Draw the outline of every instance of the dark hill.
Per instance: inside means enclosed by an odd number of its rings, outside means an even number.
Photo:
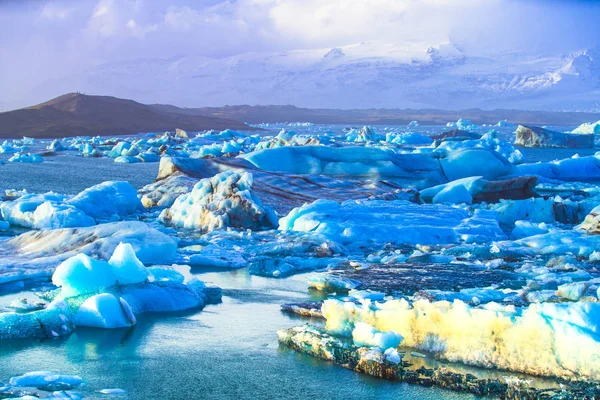
[[[243,123],[234,120],[202,115],[193,115],[159,109],[130,100],[126,100],[108,96],[96,96],[70,93],[38,105],[12,111],[0,113],[0,138],[13,138],[25,136],[39,138],[47,138],[77,136],[102,136],[173,130],[177,128],[192,131],[212,129],[251,129]]]

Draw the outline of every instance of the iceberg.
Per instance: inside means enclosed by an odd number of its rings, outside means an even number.
[[[128,327],[136,324],[136,319],[130,306],[123,298],[119,298],[109,293],[103,293],[88,298],[83,303],[73,317],[73,321],[76,326],[82,326],[109,329]]]
[[[294,147],[282,147],[257,151],[239,156],[262,170],[295,174],[312,174],[353,178],[398,179],[421,181],[437,184],[461,178],[482,174],[487,180],[512,173],[514,166],[498,153],[488,148],[462,148],[451,151],[441,151],[430,153],[396,153],[373,147],[343,147],[337,148],[321,146],[298,146]],[[485,171],[481,171],[478,165],[486,165]]]
[[[122,242],[115,250],[109,261],[96,260],[84,254],[78,254],[64,261],[57,267],[52,276],[52,282],[59,288],[53,291],[42,292],[37,295],[50,303],[47,308],[37,311],[21,313],[0,313],[0,338],[37,337],[55,337],[71,333],[75,326],[80,326],[110,329],[133,326],[136,322],[136,314],[151,312],[166,312],[202,308],[206,305],[221,302],[221,289],[216,287],[208,287],[201,281],[194,278],[187,282],[169,279],[157,281],[136,256],[131,245]]]
[[[594,146],[594,136],[589,134],[569,133],[561,133],[538,127],[530,127],[519,125],[515,133],[516,134],[515,145],[527,147],[548,147],[571,148],[589,148]]]
[[[72,387],[80,384],[84,381],[79,375],[64,375],[48,371],[32,371],[19,376],[11,377],[8,383],[13,386],[26,387],[43,387],[52,384],[64,384]]]
[[[362,322],[355,322],[352,337],[355,345],[359,346],[378,347],[381,349],[387,349],[391,348],[394,349],[398,347],[403,339],[401,335],[393,331],[382,332],[378,331],[369,324]]]
[[[70,257],[83,253],[98,260],[106,260],[110,259],[118,245],[122,242],[130,243],[141,262],[154,264],[171,263],[175,258],[177,251],[177,244],[175,240],[142,222],[136,221],[119,222],[103,224],[84,228],[66,228],[28,232],[0,243],[0,283],[26,279],[49,277],[53,273],[56,266]]]
[[[61,263],[56,269],[52,277],[53,284],[62,288],[61,295],[67,297],[71,297],[89,293],[94,293],[115,285],[125,285],[144,282],[148,280],[150,276],[149,272],[137,257],[131,244],[121,242],[117,246],[108,262],[94,259],[83,253],[72,257]]]
[[[320,200],[295,209],[279,220],[279,229],[319,233],[332,240],[343,245],[363,245],[377,243],[436,245],[464,242],[484,242],[503,239],[505,235],[500,228],[494,214],[480,209],[473,214],[465,210],[438,204],[434,205],[420,205],[401,200],[393,201],[372,200],[368,201],[347,201],[341,204],[333,201]]]
[[[600,121],[597,121],[593,123],[589,122],[590,123],[583,123],[569,133],[576,134],[584,134],[593,135],[600,134]]]
[[[167,178],[155,182],[145,186],[137,192],[141,195],[141,201],[145,208],[158,207],[171,207],[175,201],[179,196],[190,192],[196,183],[198,183],[198,179],[193,178],[186,175],[174,175]]]
[[[444,360],[492,368],[497,368],[536,375],[592,379],[600,379],[600,360],[596,356],[600,350],[600,303],[542,303],[520,308],[489,303],[483,306],[472,307],[459,300],[453,302],[441,301],[432,303],[426,300],[418,300],[411,304],[404,300],[392,300],[381,303],[372,303],[366,300],[362,305],[334,300],[325,300],[321,311],[326,319],[326,329],[334,334],[351,335],[357,323],[365,323],[382,332],[395,331],[404,337],[403,345],[431,353]]]
[[[516,166],[515,175],[519,176],[528,175],[535,175],[552,180],[563,181],[575,181],[584,182],[600,180],[600,154],[591,156],[569,158],[555,161],[521,164]]]
[[[110,219],[117,215],[119,218],[143,209],[142,205],[137,196],[137,191],[130,183],[121,181],[107,181],[86,189],[67,201],[67,203],[76,207],[95,219]]]
[[[15,153],[12,157],[8,159],[8,162],[15,163],[39,163],[43,162],[43,158],[40,155],[36,154],[21,152],[17,152],[19,153]]]
[[[537,182],[537,176],[525,176],[502,180],[486,180],[479,176],[473,176],[452,181],[448,183],[421,190],[420,197],[424,202],[458,204],[462,202],[468,204],[472,202],[496,202],[502,199],[525,199],[534,196],[534,188]]]
[[[210,178],[219,173],[227,171],[231,171],[241,174],[245,172],[251,173],[253,178],[252,191],[264,202],[281,214],[286,214],[292,209],[305,203],[314,201],[320,198],[341,201],[352,199],[362,199],[374,196],[382,196],[387,197],[394,189],[400,189],[400,185],[386,180],[371,180],[329,177],[322,175],[287,175],[275,172],[265,171],[257,168],[249,162],[241,158],[215,159],[199,159],[176,157],[162,157],[156,182],[141,189],[142,199],[148,205],[161,203],[164,207],[168,205],[175,196],[174,192],[188,193],[199,179]],[[414,191],[404,196],[405,190],[392,195],[399,195],[407,198],[415,195]]]
[[[247,229],[261,229],[275,226],[277,219],[273,210],[269,206],[264,206],[258,197],[251,190],[253,182],[252,174],[245,172],[241,174],[231,171],[226,171],[216,175],[212,178],[203,179],[196,184],[190,193],[183,194],[176,199],[171,207],[162,212],[159,219],[164,223],[179,227],[209,231],[216,229],[228,227]]]

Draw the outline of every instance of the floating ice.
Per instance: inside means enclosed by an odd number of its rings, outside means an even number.
[[[401,335],[393,331],[381,332],[377,330],[369,324],[362,322],[355,322],[352,337],[355,345],[359,346],[378,347],[381,349],[397,348],[403,339]]]
[[[21,152],[17,153],[15,153],[12,157],[8,159],[8,162],[15,163],[39,163],[43,162],[43,158],[40,155],[36,154]]]
[[[115,216],[122,217],[126,215],[142,209],[141,203],[137,196],[137,191],[130,183],[118,181],[107,181],[84,190],[67,202],[83,211],[88,215],[96,219],[109,219]]]
[[[571,131],[572,134],[589,134],[593,135],[596,134],[600,135],[600,121],[597,121],[593,123],[589,122],[590,123],[584,123],[578,126],[578,127]]]
[[[111,265],[104,261],[94,259],[84,254],[79,254],[62,262],[56,269],[52,277],[52,281],[54,285],[61,287],[61,295],[64,297],[71,297],[84,294],[99,292],[106,288],[113,286],[117,284],[116,274]]]
[[[83,381],[81,377],[77,375],[62,375],[54,372],[44,371],[32,371],[19,376],[12,377],[9,381],[10,385],[22,387],[42,387],[51,384],[65,384],[71,386],[79,385]]]
[[[84,301],[74,316],[73,321],[76,326],[83,326],[109,329],[127,327],[135,325],[136,319],[130,306],[123,298],[118,298],[109,293],[103,293],[90,297]]]
[[[578,157],[565,159],[556,161],[521,164],[516,167],[515,175],[536,175],[553,180],[564,181],[579,181],[583,182],[600,180],[600,158],[597,154],[592,156]]]
[[[426,300],[419,300],[411,304],[404,300],[394,300],[383,303],[366,302],[361,305],[333,300],[326,300],[321,310],[327,321],[326,329],[339,334],[350,335],[358,322],[364,322],[383,332],[395,331],[404,337],[403,345],[430,352],[444,360],[539,375],[573,377],[592,379],[600,379],[600,359],[596,356],[600,351],[600,303],[549,303],[533,304],[522,309],[490,303],[479,307],[471,307],[458,299],[452,303],[445,301],[431,303]]]
[[[360,284],[360,282],[347,278],[339,277],[332,275],[320,275],[309,278],[307,282],[310,289],[311,288],[323,292],[347,292],[358,287]]]
[[[71,333],[74,329],[71,310],[65,302],[59,301],[51,303],[46,309],[31,312],[23,313],[8,312],[0,313],[0,339],[10,339],[30,337],[49,338],[57,337]]]
[[[533,176],[527,176],[504,180],[490,181],[484,179],[480,176],[474,176],[460,179],[444,184],[421,190],[420,197],[425,202],[457,204],[463,202],[469,204],[473,201],[478,202],[486,201],[489,202],[495,202],[501,199],[520,199],[532,197],[534,194],[533,189],[537,181],[537,177]],[[457,187],[463,187],[465,191]]]
[[[177,251],[177,244],[173,239],[141,222],[137,221],[122,222],[103,224],[85,228],[70,228],[29,232],[0,243],[0,267],[0,282],[9,282],[15,280],[37,277],[46,277],[51,275],[56,265],[70,257],[82,253],[104,260],[109,259],[120,242],[126,242],[132,245],[138,258],[144,263],[172,263]]]
[[[279,229],[321,233],[331,240],[346,245],[352,244],[361,245],[373,243],[416,244],[449,244],[464,241],[471,242],[476,241],[481,242],[502,239],[504,235],[492,213],[478,212],[474,214],[464,210],[441,205],[419,205],[405,201],[348,201],[341,204],[331,201],[320,200],[295,209],[279,221]]]
[[[378,148],[370,147],[345,147],[337,148],[321,146],[297,146],[295,147],[282,147],[258,151],[240,156],[263,170],[299,174],[319,174],[333,176],[358,177],[367,177],[381,179],[399,179],[422,180],[435,184],[466,177],[483,174],[484,178],[490,179],[512,173],[514,166],[498,153],[486,148],[463,148],[451,151],[440,151],[433,153],[418,153],[398,154]],[[483,172],[479,165],[487,165]]]
[[[526,147],[549,147],[572,148],[588,148],[594,146],[594,136],[587,134],[580,134],[579,132],[569,133],[561,133],[538,127],[530,127],[519,125],[515,133],[516,135],[515,144]]]
[[[160,216],[160,220],[165,223],[180,227],[209,231],[220,228],[231,227],[247,229],[258,229],[275,226],[276,222],[275,212],[269,206],[263,206],[260,200],[252,191],[252,175],[246,172],[239,174],[232,171],[226,171],[216,175],[210,179],[203,179],[195,185],[192,191],[177,198],[171,207],[163,211]]]

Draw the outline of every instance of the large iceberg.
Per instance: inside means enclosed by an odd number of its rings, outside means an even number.
[[[590,123],[584,123],[578,126],[578,127],[571,131],[572,134],[588,134],[592,135],[599,134],[600,136],[600,121],[597,121],[593,123],[589,122]]]
[[[56,265],[70,257],[83,253],[97,259],[109,260],[120,242],[126,242],[132,245],[138,258],[143,262],[152,264],[171,263],[175,258],[177,250],[177,244],[175,240],[142,222],[136,221],[119,222],[103,224],[84,228],[69,228],[28,232],[6,241],[0,242],[0,283],[16,281],[25,279],[44,278],[52,275]]]
[[[231,171],[225,171],[209,179],[203,179],[195,185],[191,192],[178,197],[170,208],[164,210],[160,216],[160,220],[165,223],[180,227],[209,231],[220,228],[231,227],[246,229],[258,229],[275,226],[277,218],[273,210],[269,206],[264,206],[258,197],[252,191],[252,174],[245,172],[241,174]]]
[[[364,302],[360,305],[336,300],[325,300],[321,311],[326,319],[326,328],[332,332],[350,336],[358,323],[365,323],[382,332],[396,332],[404,337],[403,345],[429,352],[442,359],[480,366],[497,368],[538,375],[600,379],[600,360],[597,356],[600,352],[600,303],[549,303],[533,304],[522,309],[511,306],[502,306],[492,302],[480,307],[472,307],[459,300],[452,302],[445,301],[433,302],[419,300],[411,304],[405,300],[392,300],[381,303]]]
[[[347,201],[341,204],[333,201],[319,200],[293,210],[279,221],[279,229],[319,233],[336,242],[346,245],[362,245],[370,243],[419,244],[448,244],[462,242],[485,242],[505,238],[494,213],[478,210],[474,214],[462,209],[441,205],[420,205],[405,201],[384,201],[380,200],[362,201]]]
[[[135,314],[147,312],[166,312],[201,308],[208,304],[220,302],[221,292],[219,288],[207,286],[194,278],[187,282],[183,282],[177,278],[173,280],[169,278],[170,274],[161,274],[163,278],[155,282],[153,276],[138,259],[132,245],[120,242],[109,261],[96,260],[84,254],[78,254],[62,262],[56,269],[52,277],[52,282],[59,288],[54,291],[38,293],[40,297],[50,301],[48,307],[42,310],[25,313],[0,313],[0,338],[35,337],[54,337],[71,333],[76,326],[103,328],[119,328],[131,326],[136,323]]]
[[[107,181],[84,190],[67,202],[83,211],[88,215],[96,219],[109,219],[115,216],[122,217],[126,215],[142,209],[142,204],[138,198],[136,189],[129,182],[115,181]]]
[[[85,227],[93,225],[99,220],[117,220],[143,208],[133,185],[126,182],[117,182],[109,181],[88,188],[73,197],[58,194],[50,192],[45,194],[25,194],[15,199],[0,202],[0,217],[12,225],[38,229],[48,229],[78,227]]]
[[[594,146],[594,134],[582,134],[578,132],[566,133],[557,132],[538,127],[530,127],[519,125],[515,133],[516,135],[515,144],[526,147],[548,147],[571,148],[588,148]]]
[[[458,204],[463,203],[471,204],[471,202],[495,202],[501,199],[524,199],[534,196],[534,188],[537,182],[537,176],[526,176],[503,180],[497,180],[489,181],[480,176],[472,176],[474,177],[463,178],[444,184],[425,189],[420,191],[420,197],[424,202]]]
[[[416,153],[396,153],[373,147],[342,147],[338,148],[319,146],[303,146],[301,147],[282,147],[254,152],[240,156],[262,170],[296,174],[312,174],[353,178],[396,179],[418,181],[424,181],[430,184],[436,184],[476,175],[483,175],[487,180],[512,173],[515,166],[495,151],[484,147],[462,148],[450,151],[442,150],[436,152]],[[483,172],[479,165],[487,165]]]

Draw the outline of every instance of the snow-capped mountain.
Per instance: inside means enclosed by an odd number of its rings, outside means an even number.
[[[231,104],[288,104],[316,108],[428,108],[457,109],[474,108],[493,109],[497,108],[578,111],[600,111],[600,48],[585,50],[572,54],[527,54],[520,52],[483,56],[469,55],[457,45],[447,43],[432,49],[417,45],[403,46],[367,42],[332,49],[304,50],[275,53],[249,53],[217,59],[199,56],[188,56],[172,59],[148,59],[100,65],[88,70],[52,81],[35,90],[36,95],[45,98],[68,91],[76,91],[125,97],[148,103],[168,103],[192,107]]]

